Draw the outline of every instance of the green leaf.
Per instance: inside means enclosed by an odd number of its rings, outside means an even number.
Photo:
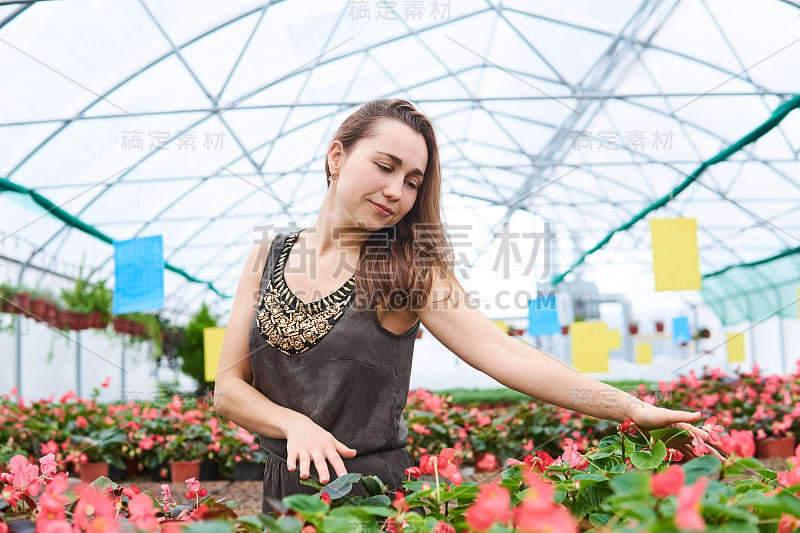
[[[602,513],[591,513],[589,516],[589,520],[592,525],[598,528],[601,528],[607,524],[611,517],[611,515]]]
[[[651,451],[638,451],[631,454],[631,461],[636,468],[643,470],[651,470],[657,468],[663,462],[666,457],[666,445],[661,441],[656,441]]]
[[[704,502],[702,505],[704,515],[708,514],[714,517],[723,517],[735,519],[754,524],[758,522],[758,518],[755,514],[751,513],[745,509],[711,502]]]
[[[343,497],[351,492],[353,483],[357,482],[362,479],[362,474],[358,473],[348,473],[338,477],[322,489],[321,492],[327,493],[331,498],[333,500]]]
[[[204,520],[200,521],[195,521],[190,523],[183,531],[186,533],[231,533],[233,530],[233,526],[231,522],[220,520]]]
[[[320,512],[326,512],[329,506],[316,495],[298,494],[293,495],[287,496],[283,499],[284,504],[291,509],[304,515],[313,514]]]
[[[647,472],[631,471],[627,473],[613,478],[610,483],[612,488],[617,495],[624,496],[642,496],[650,494],[650,477]]]
[[[693,459],[684,464],[682,468],[684,469],[686,476],[685,485],[692,485],[700,476],[711,476],[721,469],[722,464],[716,457],[709,455],[705,455]]]
[[[758,472],[764,479],[769,480],[773,480],[777,479],[777,472],[775,472],[771,470],[763,468],[761,468],[757,470]]]
[[[361,479],[361,483],[364,487],[368,495],[372,496],[375,495],[383,495],[386,491],[386,487],[381,480],[377,477],[373,475],[368,475],[370,476],[365,476]]]
[[[754,469],[763,468],[764,465],[759,461],[755,458],[750,457],[746,458],[737,458],[733,465],[744,467],[742,468],[749,468]]]

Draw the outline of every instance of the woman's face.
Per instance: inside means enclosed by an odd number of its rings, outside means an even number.
[[[338,167],[339,176],[332,186],[336,187],[335,201],[342,210],[343,215],[351,220],[356,227],[372,231],[391,226],[399,222],[413,207],[426,170],[427,160],[427,148],[423,136],[405,124],[393,119],[380,119],[375,124],[375,135],[363,138],[356,142],[347,156],[342,159],[343,154],[339,148],[342,143],[334,143],[329,154],[334,163],[328,163],[334,173]]]

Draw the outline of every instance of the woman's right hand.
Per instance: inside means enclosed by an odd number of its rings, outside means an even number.
[[[304,416],[294,419],[286,428],[287,444],[287,465],[289,471],[294,471],[298,460],[300,468],[300,479],[308,479],[310,472],[310,463],[313,459],[321,484],[327,484],[330,480],[329,472],[326,461],[330,462],[338,477],[347,473],[341,457],[352,458],[357,454],[356,450],[348,447],[339,441],[329,432],[315,423],[309,417]]]

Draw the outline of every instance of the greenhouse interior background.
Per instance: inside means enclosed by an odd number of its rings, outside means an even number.
[[[667,380],[709,367],[789,374],[798,362],[800,267],[800,10],[789,1],[645,0],[602,3],[583,1],[232,1],[0,2],[0,265],[3,311],[0,315],[0,393],[41,398],[70,391],[108,401],[213,386],[203,365],[223,334],[244,262],[255,241],[268,234],[312,226],[326,190],[324,160],[336,127],[361,104],[375,98],[405,98],[434,121],[441,151],[443,216],[457,257],[457,275],[484,313],[518,341],[541,348],[597,379]],[[497,382],[466,364],[423,328],[416,342],[411,388],[497,388]]]

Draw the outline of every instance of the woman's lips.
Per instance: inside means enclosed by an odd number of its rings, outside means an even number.
[[[392,214],[391,212],[386,210],[375,203],[370,201],[371,205],[380,213],[384,215],[388,216]]]

